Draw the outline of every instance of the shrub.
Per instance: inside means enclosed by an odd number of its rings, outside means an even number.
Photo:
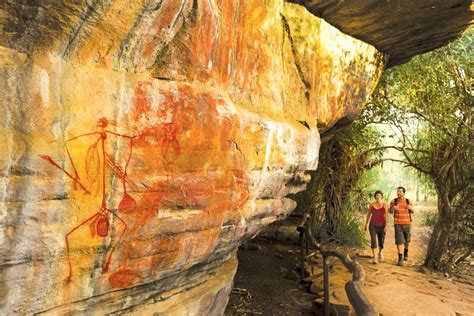
[[[425,226],[433,228],[437,221],[438,217],[438,216],[437,212],[426,212],[423,214],[423,218],[422,225]]]

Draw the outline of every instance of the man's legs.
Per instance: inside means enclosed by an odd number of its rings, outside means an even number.
[[[404,265],[403,264],[403,255],[400,248],[402,248],[400,247],[402,246],[397,244],[398,258],[398,262],[396,263],[400,266]]]
[[[411,225],[405,225],[403,232],[404,232],[405,243],[404,244],[404,254],[403,256],[405,261],[409,260],[408,259],[408,254],[409,244],[411,240]]]
[[[403,255],[401,250],[401,246],[406,243],[403,232],[402,225],[395,224],[395,242],[397,247],[398,255],[398,261],[397,265],[402,266],[403,264]]]

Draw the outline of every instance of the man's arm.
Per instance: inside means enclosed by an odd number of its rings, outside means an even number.
[[[415,213],[415,210],[414,210],[412,201],[410,200],[409,204],[408,202],[407,208],[409,211],[409,213]]]

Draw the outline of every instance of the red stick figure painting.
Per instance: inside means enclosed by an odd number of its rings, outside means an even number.
[[[62,167],[48,155],[40,155],[41,158],[47,161],[52,165],[60,170],[73,181],[74,189],[78,186],[83,190],[85,194],[91,194],[90,190],[86,188],[77,171],[75,162],[72,158],[68,146],[69,143],[80,138],[89,137],[97,137],[95,141],[90,145],[86,154],[85,167],[88,183],[91,185],[99,181],[102,195],[101,204],[97,212],[74,227],[66,234],[65,238],[69,268],[68,281],[72,278],[72,266],[70,256],[70,248],[69,237],[81,227],[88,224],[90,231],[92,237],[98,236],[105,237],[109,236],[110,226],[110,218],[114,217],[122,223],[123,227],[118,240],[113,246],[107,257],[105,265],[103,267],[103,273],[108,271],[113,253],[117,246],[121,241],[128,227],[125,221],[113,210],[108,207],[106,199],[106,174],[107,168],[116,174],[121,179],[123,188],[123,196],[117,210],[127,213],[135,210],[137,205],[135,199],[127,193],[127,169],[129,165],[133,149],[134,136],[123,135],[107,129],[108,121],[104,116],[98,120],[97,126],[98,130],[93,132],[79,135],[66,140],[66,153],[73,172],[71,172]],[[109,136],[121,138],[129,142],[128,148],[129,150],[125,165],[123,168],[116,164],[112,157],[107,151],[106,143]]]
[[[171,147],[172,147],[175,153],[178,154],[180,153],[180,147],[179,143],[177,139],[177,127],[175,123],[167,123],[163,125],[163,137],[161,141],[161,152],[164,158],[166,156],[170,148]]]

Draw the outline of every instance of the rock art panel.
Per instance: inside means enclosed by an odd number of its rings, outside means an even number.
[[[224,310],[236,268],[236,248],[253,237],[266,225],[289,214],[297,204],[287,196],[304,189],[309,179],[304,171],[318,168],[319,133],[353,117],[366,101],[380,74],[385,59],[373,47],[352,39],[294,8],[279,1],[117,1],[36,4],[12,3],[0,5],[3,36],[0,40],[0,134],[4,147],[0,154],[0,313],[143,313],[159,311],[163,313],[218,314]],[[298,29],[298,23],[311,25],[311,39]]]
[[[22,113],[27,128],[20,124],[3,134],[12,148],[2,160],[8,175],[4,180],[4,226],[11,227],[11,233],[2,237],[2,261],[8,265],[3,270],[5,288],[17,290],[5,293],[6,308],[20,312],[80,311],[83,305],[71,304],[84,298],[105,298],[113,291],[130,288],[162,280],[161,293],[183,286],[184,279],[171,277],[189,270],[198,263],[214,263],[229,260],[240,242],[255,235],[262,226],[291,211],[296,205],[284,196],[301,188],[284,185],[286,180],[307,169],[316,167],[319,140],[317,131],[308,134],[308,129],[300,124],[293,125],[268,119],[237,107],[228,97],[215,90],[195,85],[148,79],[115,78],[112,73],[66,64],[61,65],[63,72],[59,75],[37,65],[28,66],[31,76],[37,80],[30,91],[31,80],[24,79],[22,95],[33,98],[31,103],[38,111],[4,109],[7,118]],[[41,92],[43,79],[57,84],[63,101],[60,105],[44,104]],[[105,99],[122,104],[120,108],[94,106]],[[39,304],[25,305],[17,297],[29,295]],[[108,307],[101,305],[109,313],[126,307],[115,302]],[[35,284],[48,284],[48,291],[34,291]],[[69,113],[51,111],[50,106],[61,106]],[[147,303],[141,298],[135,298],[134,304]],[[38,276],[34,280],[26,278],[31,272]],[[87,308],[98,308],[92,300]],[[65,89],[74,85],[78,90]],[[105,96],[97,91],[109,91]]]

